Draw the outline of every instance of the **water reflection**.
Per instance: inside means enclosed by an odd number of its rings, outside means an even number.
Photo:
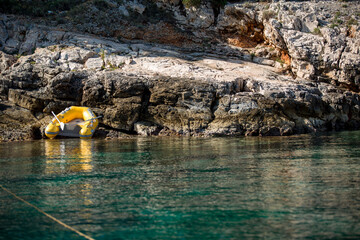
[[[34,155],[31,161],[24,159],[17,162],[17,158],[9,160],[0,160],[0,180],[7,178],[5,171],[18,168],[31,162],[33,169],[43,169],[37,172],[18,172],[18,180],[21,184],[9,181],[8,186],[56,213],[60,218],[70,222],[96,238],[117,239],[120,235],[125,239],[168,239],[172,238],[201,239],[231,239],[254,238],[286,239],[301,238],[342,238],[358,236],[360,231],[360,161],[359,132],[317,136],[304,136],[257,138],[211,138],[207,139],[185,138],[139,138],[130,140],[112,141],[55,139],[43,141],[41,146],[28,150]],[[6,226],[7,222],[0,219],[0,225]]]
[[[74,172],[90,172],[93,170],[92,155],[94,148],[92,140],[82,139],[73,140],[55,139],[51,140],[46,140],[44,146],[46,159],[45,172],[47,174],[61,173],[65,172],[69,173]]]
[[[91,223],[93,218],[92,212],[90,210],[93,206],[96,195],[93,190],[93,182],[89,179],[76,179],[77,175],[83,173],[90,173],[94,171],[93,155],[95,152],[95,144],[93,140],[81,139],[51,139],[44,141],[45,159],[45,165],[44,174],[53,176],[57,175],[63,177],[74,175],[75,179],[70,181],[65,180],[65,182],[54,179],[43,186],[41,192],[45,196],[44,200],[46,203],[45,207],[50,206],[58,206],[60,211],[66,213],[66,218],[76,222],[80,219],[83,225],[87,225]],[[76,211],[72,210],[74,209],[79,209]]]

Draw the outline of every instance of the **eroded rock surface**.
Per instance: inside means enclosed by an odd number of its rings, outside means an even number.
[[[17,140],[42,137],[41,132],[49,121],[51,111],[58,112],[71,105],[90,106],[97,114],[102,116],[99,137],[122,137],[127,134],[156,135],[220,136],[227,135],[286,135],[336,129],[356,129],[360,127],[360,98],[359,94],[360,44],[359,27],[355,24],[345,26],[331,26],[333,18],[325,2],[278,2],[270,4],[228,4],[216,14],[211,12],[209,5],[186,10],[185,17],[179,1],[157,1],[160,7],[173,10],[179,27],[189,26],[193,33],[195,47],[184,40],[184,45],[173,42],[172,46],[140,41],[128,41],[74,32],[37,24],[26,24],[15,17],[2,15],[0,23],[0,130],[3,140]],[[117,8],[126,15],[126,11],[135,11],[139,14],[146,14],[148,6],[141,1],[134,1]],[[197,38],[216,36],[223,39],[216,44],[209,46],[196,42]],[[199,23],[192,19],[199,10],[206,21]],[[352,2],[350,6],[359,6],[357,2]]]

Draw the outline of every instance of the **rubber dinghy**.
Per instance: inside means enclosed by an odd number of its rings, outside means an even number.
[[[95,115],[90,108],[86,107],[70,106],[72,107],[67,108],[57,115],[53,113],[54,117],[50,123],[47,126],[45,130],[45,134],[47,137],[52,139],[58,135],[61,136],[87,138],[91,138],[93,135],[99,123],[98,119]]]

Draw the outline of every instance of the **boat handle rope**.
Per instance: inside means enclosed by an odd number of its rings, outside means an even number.
[[[104,116],[97,116],[99,117],[95,117],[84,121],[84,122],[88,121],[92,121],[96,119],[102,118]]]
[[[25,200],[1,185],[0,184],[0,188],[4,189],[3,190],[11,195],[17,199],[23,202],[49,218],[66,228],[89,240],[95,240],[95,239],[79,231],[68,225],[64,223],[58,219],[47,213],[42,210],[34,205],[30,203]]]

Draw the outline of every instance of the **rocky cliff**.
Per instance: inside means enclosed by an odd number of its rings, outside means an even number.
[[[85,5],[77,5],[77,16],[70,16],[74,11],[50,13],[40,18],[1,14],[0,22],[0,141],[41,138],[44,127],[51,120],[50,111],[58,112],[71,105],[82,105],[92,107],[97,114],[103,116],[97,137],[121,137],[125,134],[156,135],[216,136],[231,135],[286,135],[336,129],[358,129],[360,125],[360,98],[359,91],[360,69],[360,6],[359,2],[314,1],[259,3],[255,2],[229,3],[222,7],[204,1],[197,7],[186,6],[180,1],[103,1],[104,5],[94,4],[100,1],[83,1]]]

